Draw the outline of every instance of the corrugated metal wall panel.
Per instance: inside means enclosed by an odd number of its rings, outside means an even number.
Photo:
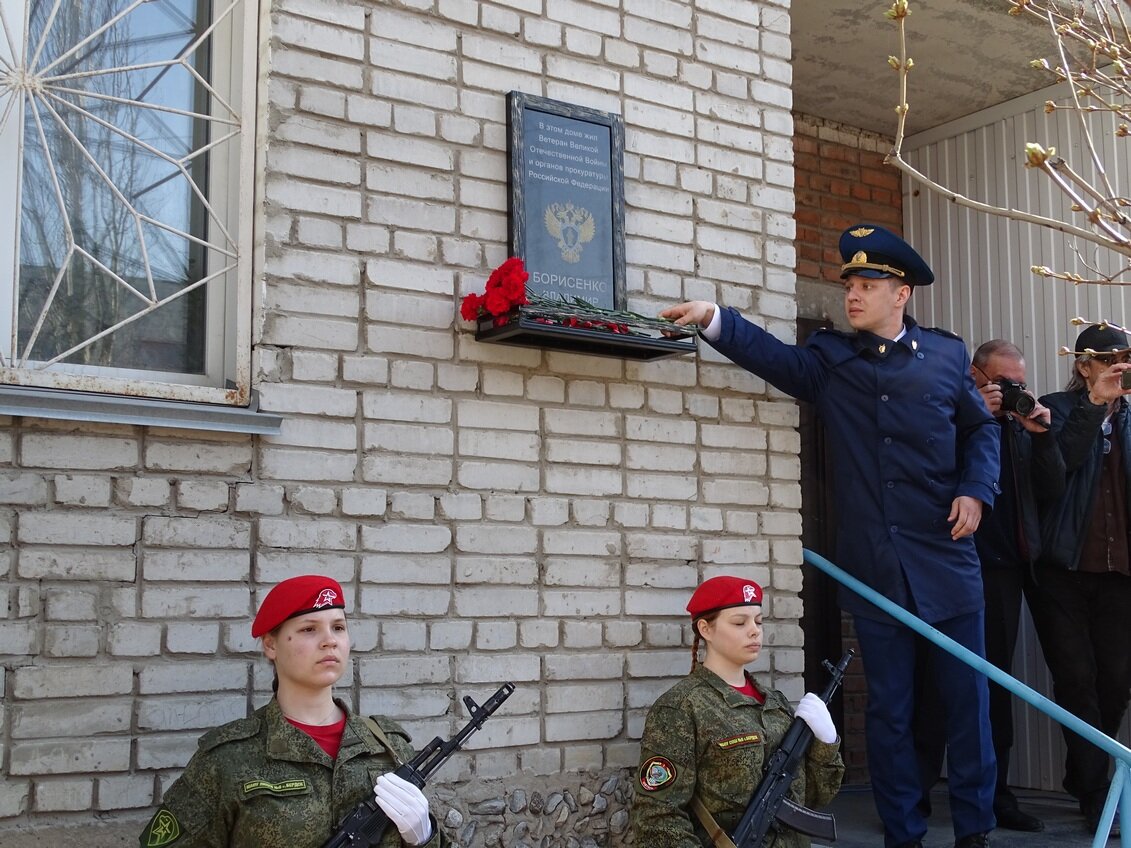
[[[1123,257],[1046,229],[968,210],[905,179],[904,186],[905,233],[936,272],[937,284],[914,292],[909,310],[923,325],[945,327],[963,336],[971,350],[990,338],[1001,337],[1015,342],[1027,353],[1029,385],[1040,394],[1062,389],[1069,373],[1070,359],[1056,355],[1061,345],[1071,346],[1079,330],[1070,324],[1072,317],[1105,318],[1126,325],[1131,321],[1131,291],[1126,287],[1077,286],[1032,275],[1030,267],[1037,264],[1094,277],[1087,264],[1109,274],[1124,266]],[[932,179],[969,198],[1071,221],[1068,200],[1043,174],[1025,167],[1024,144],[1034,141],[1055,149],[1080,173],[1091,180],[1096,175],[1076,120],[1066,112],[1044,113],[1044,102],[1063,93],[1049,89],[908,139],[904,147],[907,160]],[[1063,741],[1058,726],[1020,702],[1015,706],[1016,738],[1011,766],[1011,782],[1022,787],[1059,790],[1063,769]],[[1131,194],[1126,178],[1131,172],[1131,144],[1112,135],[1114,122],[1109,116],[1093,116],[1094,139],[1111,182]],[[1033,628],[1026,610],[1014,674],[1051,698],[1051,685]],[[1131,716],[1119,736],[1124,743],[1131,741]]]

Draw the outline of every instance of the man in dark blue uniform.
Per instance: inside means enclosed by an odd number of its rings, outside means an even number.
[[[921,327],[903,311],[914,286],[933,283],[933,271],[909,244],[880,226],[862,224],[845,231],[840,239],[846,318],[853,332],[819,331],[802,346],[787,345],[730,310],[700,300],[671,307],[660,313],[678,324],[698,323],[706,340],[727,357],[794,397],[813,403],[827,425],[832,448],[832,477],[838,505],[837,560],[847,571],[971,650],[984,657],[983,595],[979,561],[972,536],[998,490],[999,458],[997,429],[970,377],[970,359],[962,339],[944,331]],[[921,788],[912,731],[917,635],[851,592],[841,589],[840,604],[854,616],[868,683],[866,730],[869,764],[876,806],[885,827],[885,848],[919,846],[928,826],[917,808]],[[946,705],[949,783],[956,848],[985,847],[995,823],[992,808],[996,771],[988,715],[988,681],[941,650],[932,650],[937,687]]]

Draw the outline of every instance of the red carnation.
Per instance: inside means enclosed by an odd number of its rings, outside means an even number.
[[[518,305],[527,303],[525,282],[527,277],[526,273],[519,276],[505,276],[500,288],[505,294],[512,304]]]
[[[510,257],[498,269],[504,277],[515,275],[520,276],[524,282],[528,276],[525,271],[523,260],[518,257]]]
[[[498,316],[504,314],[510,310],[512,303],[504,291],[500,288],[492,288],[487,290],[484,299],[484,304],[486,309],[490,314]]]
[[[464,297],[461,303],[461,317],[468,321],[472,321],[477,319],[483,306],[483,298],[479,295],[475,293],[470,293]]]
[[[526,283],[529,278],[521,258],[511,257],[492,271],[486,282],[483,294],[472,293],[465,296],[461,303],[460,313],[463,318],[470,321],[487,314],[494,316],[504,315],[517,306],[529,304],[526,294]]]

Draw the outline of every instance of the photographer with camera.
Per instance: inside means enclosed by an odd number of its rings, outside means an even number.
[[[971,370],[978,392],[998,426],[1001,466],[999,481],[1000,491],[993,510],[984,517],[974,537],[981,566],[986,609],[985,622],[986,658],[1007,673],[1011,668],[1017,639],[1024,582],[1040,552],[1039,510],[1059,498],[1064,489],[1065,466],[1054,435],[1050,432],[1051,412],[1027,390],[1025,357],[1017,345],[997,338],[981,345],[974,353]],[[1042,831],[1043,821],[1019,809],[1018,803],[1008,784],[1008,769],[1013,739],[1011,694],[999,686],[991,684],[989,714],[997,771],[993,805],[998,827],[1023,831]],[[943,723],[937,714],[939,699],[931,694],[918,700],[923,709],[916,716],[916,747],[923,779],[923,808],[930,809],[929,793],[940,772],[946,745],[935,729]],[[927,674],[920,685],[929,686]]]
[[[1100,324],[1087,327],[1076,339],[1071,378],[1065,390],[1040,398],[1052,412],[1052,429],[1066,464],[1065,494],[1042,514],[1042,553],[1024,590],[1052,679],[1056,703],[1109,736],[1116,736],[1131,695],[1131,645],[1126,634],[1131,615],[1131,520],[1131,426],[1122,382],[1130,370],[1128,335],[1112,326]],[[1077,798],[1088,829],[1094,833],[1109,789],[1110,756],[1072,732],[1062,728],[1067,748],[1063,789]]]

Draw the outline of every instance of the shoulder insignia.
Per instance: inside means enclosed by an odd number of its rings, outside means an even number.
[[[141,835],[140,844],[146,848],[159,848],[172,844],[180,838],[181,834],[180,824],[173,813],[162,806],[154,815]]]
[[[258,715],[253,715],[245,718],[236,720],[216,728],[204,734],[199,741],[199,749],[204,750],[210,750],[228,742],[236,741],[253,737],[260,731],[260,723]]]
[[[725,750],[733,748],[761,744],[763,740],[761,734],[754,732],[731,737],[717,741],[717,746]]]
[[[849,338],[854,334],[830,327],[822,327],[814,331],[812,335],[814,336],[824,334],[845,338]]]
[[[676,770],[671,761],[664,757],[654,756],[640,766],[639,775],[640,786],[646,791],[655,791],[673,782],[676,777]]]
[[[962,341],[962,337],[946,329],[935,327],[923,327],[922,329],[928,332],[934,333],[945,337]]]
[[[410,734],[397,722],[384,716],[376,715],[371,715],[369,718],[377,724],[386,734],[394,734],[400,736],[407,742],[411,742],[412,738]]]

